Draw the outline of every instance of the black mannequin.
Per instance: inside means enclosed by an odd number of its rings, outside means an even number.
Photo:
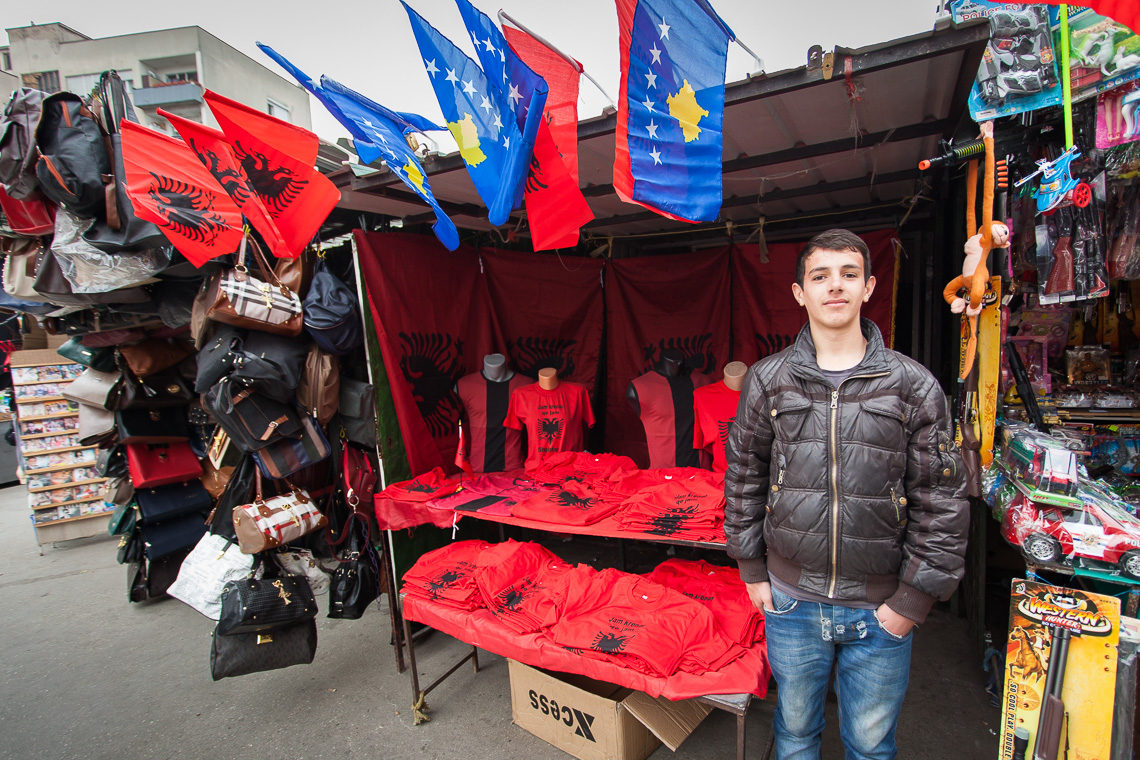
[[[684,356],[678,351],[666,350],[652,370],[665,377],[677,377],[681,375],[681,371],[684,364]],[[626,395],[628,403],[635,413],[640,416],[641,408],[636,389],[632,381],[627,389]]]

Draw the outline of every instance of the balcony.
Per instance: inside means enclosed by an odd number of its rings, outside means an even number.
[[[202,89],[198,83],[192,82],[180,82],[167,85],[147,86],[133,91],[132,96],[135,106],[144,108],[167,107],[174,105],[203,102]]]

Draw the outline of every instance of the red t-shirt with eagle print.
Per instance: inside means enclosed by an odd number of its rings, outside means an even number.
[[[722,381],[696,389],[693,396],[695,417],[694,434],[694,448],[711,450],[713,458],[713,471],[723,474],[727,468],[725,448],[731,423],[735,420],[741,392],[730,389]]]
[[[585,447],[585,428],[594,426],[595,420],[586,387],[578,383],[563,381],[554,390],[547,390],[536,384],[521,387],[512,392],[504,425],[509,428],[527,431],[528,448],[525,470],[530,471],[537,467],[550,455],[565,451],[582,451]]]
[[[510,508],[512,516],[523,519],[566,525],[584,526],[593,524],[617,511],[621,502],[601,499],[597,493],[584,484],[574,481],[568,481],[559,488],[541,493],[519,502]]]

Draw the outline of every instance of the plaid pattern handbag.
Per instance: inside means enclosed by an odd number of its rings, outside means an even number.
[[[246,264],[247,235],[242,241],[235,269],[220,272],[212,278],[206,292],[207,317],[216,322],[292,337],[297,336],[303,328],[303,311],[299,297],[279,280],[266,261],[256,242],[252,241],[253,259],[260,274],[260,279],[252,274]]]
[[[292,490],[267,500],[262,497],[261,470],[255,470],[256,498],[253,503],[238,506],[233,509],[233,522],[241,553],[254,554],[286,544],[327,525],[327,521],[307,492],[286,482]]]

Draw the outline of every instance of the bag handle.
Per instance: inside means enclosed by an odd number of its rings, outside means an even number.
[[[287,298],[291,296],[296,296],[288,287],[283,284],[273,268],[269,266],[267,258],[254,237],[248,235],[254,257],[257,262],[266,282],[276,286]]]

